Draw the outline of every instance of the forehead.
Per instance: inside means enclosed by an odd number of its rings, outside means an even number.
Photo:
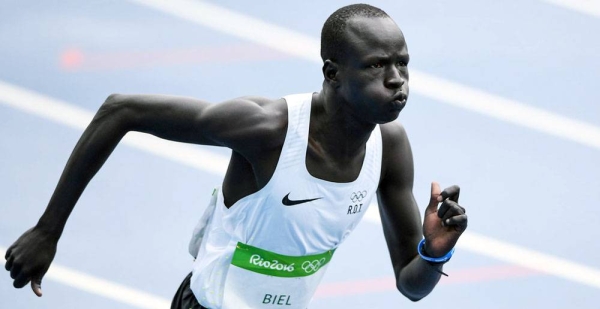
[[[401,31],[394,21],[390,18],[384,17],[377,17],[373,18],[365,17],[354,17],[348,21],[344,33],[347,46],[346,53],[348,55],[361,57],[373,54],[384,54],[388,56],[392,54],[408,54],[405,40]]]

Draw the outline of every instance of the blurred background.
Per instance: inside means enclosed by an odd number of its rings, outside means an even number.
[[[467,208],[470,224],[445,272],[449,274],[428,297],[414,304],[395,291],[393,274],[377,213],[371,211],[335,255],[311,308],[596,308],[600,286],[600,230],[594,227],[600,216],[596,199],[600,186],[600,96],[597,84],[600,79],[600,2],[588,0],[460,1],[369,1],[386,11],[403,30],[410,51],[411,95],[398,120],[404,124],[411,140],[415,161],[415,196],[422,210],[428,200],[430,181],[437,180],[442,186],[461,185],[461,204]],[[0,0],[0,254],[41,216],[72,149],[94,113],[110,93],[158,93],[197,97],[214,103],[245,95],[272,97],[320,90],[322,79],[318,49],[321,25],[332,12],[352,1],[276,1],[122,0],[60,1]],[[193,228],[204,209],[214,186],[220,185],[229,150],[161,142],[153,137],[130,134],[91,182],[67,224],[54,263],[43,284],[44,296],[37,299],[28,287],[16,291],[7,272],[0,276],[0,308],[166,308],[193,261],[186,248]]]

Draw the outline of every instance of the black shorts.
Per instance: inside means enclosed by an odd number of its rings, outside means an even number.
[[[196,298],[190,288],[190,282],[192,274],[191,272],[189,275],[187,275],[181,284],[174,297],[171,305],[171,309],[207,309],[199,304]]]

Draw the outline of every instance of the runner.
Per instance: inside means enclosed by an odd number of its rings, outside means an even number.
[[[467,225],[465,210],[458,204],[459,188],[453,185],[442,192],[436,182],[432,183],[430,200],[425,212],[423,224],[412,192],[414,173],[411,149],[405,130],[396,120],[408,99],[408,51],[402,32],[385,12],[369,5],[359,4],[341,8],[332,14],[325,23],[322,31],[323,87],[319,92],[286,96],[276,100],[257,97],[244,97],[213,105],[193,98],[157,95],[111,95],[101,107],[75,147],[46,210],[36,226],[27,231],[6,252],[6,267],[18,289],[30,282],[35,295],[41,296],[41,282],[55,255],[58,241],[68,218],[82,192],[125,134],[130,131],[146,132],[170,140],[206,145],[229,147],[233,150],[229,166],[221,187],[214,190],[211,202],[195,231],[189,252],[196,257],[192,272],[183,282],[173,300],[172,308],[267,308],[275,305],[290,308],[307,308],[334,252],[361,219],[375,196],[378,200],[384,231],[399,291],[415,302],[431,292],[439,280],[443,265],[452,255],[454,246]]]

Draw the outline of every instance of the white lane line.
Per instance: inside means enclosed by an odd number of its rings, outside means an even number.
[[[0,101],[14,108],[80,130],[84,130],[91,121],[94,113],[65,102],[45,96],[23,88],[0,81]],[[124,144],[176,162],[219,175],[224,175],[229,159],[209,151],[204,150],[197,146],[171,142],[156,138],[150,135],[130,131],[123,140]]]
[[[473,252],[481,254],[511,263],[517,265],[553,275],[561,278],[580,283],[595,288],[600,289],[600,270],[573,262],[568,260],[521,247],[485,236],[472,233],[466,233],[462,235],[457,247]]]
[[[572,119],[541,109],[523,104],[519,102],[494,95],[472,88],[452,82],[421,72],[412,71],[411,76],[422,82],[415,83],[411,82],[411,90],[417,91],[422,95],[457,107],[476,112],[496,119],[542,132],[552,136],[563,138],[593,148],[600,150],[600,127],[581,121]]]
[[[457,247],[475,253],[509,263],[517,265],[561,278],[595,288],[600,289],[600,270],[584,265],[573,262],[568,260],[501,241],[472,232],[465,232],[457,243]],[[381,224],[378,208],[377,204],[371,204],[365,216],[365,220],[372,223]]]
[[[311,37],[249,16],[226,9],[204,1],[184,0],[129,0],[131,1],[173,15],[177,17],[245,40],[280,51],[286,54],[311,61],[321,63],[319,55],[320,46],[318,41]]]
[[[55,281],[80,290],[94,294],[138,308],[157,309],[164,309],[170,307],[171,301],[145,292],[79,272],[53,263],[47,273],[44,279]],[[4,265],[5,261],[4,258],[7,248],[0,247],[0,257],[1,265]],[[30,288],[26,285],[25,289]]]
[[[494,118],[588,146],[600,150],[600,127],[581,121],[572,119],[476,89],[440,78],[411,68],[411,91],[444,103]],[[320,65],[322,62],[319,55],[320,45],[319,40],[303,34],[236,12],[203,1],[181,0],[129,0],[143,5],[239,38],[272,48],[283,53],[316,63]]]
[[[590,15],[593,17],[600,17],[600,1],[596,0],[541,0],[564,8],[565,8],[581,13]]]

